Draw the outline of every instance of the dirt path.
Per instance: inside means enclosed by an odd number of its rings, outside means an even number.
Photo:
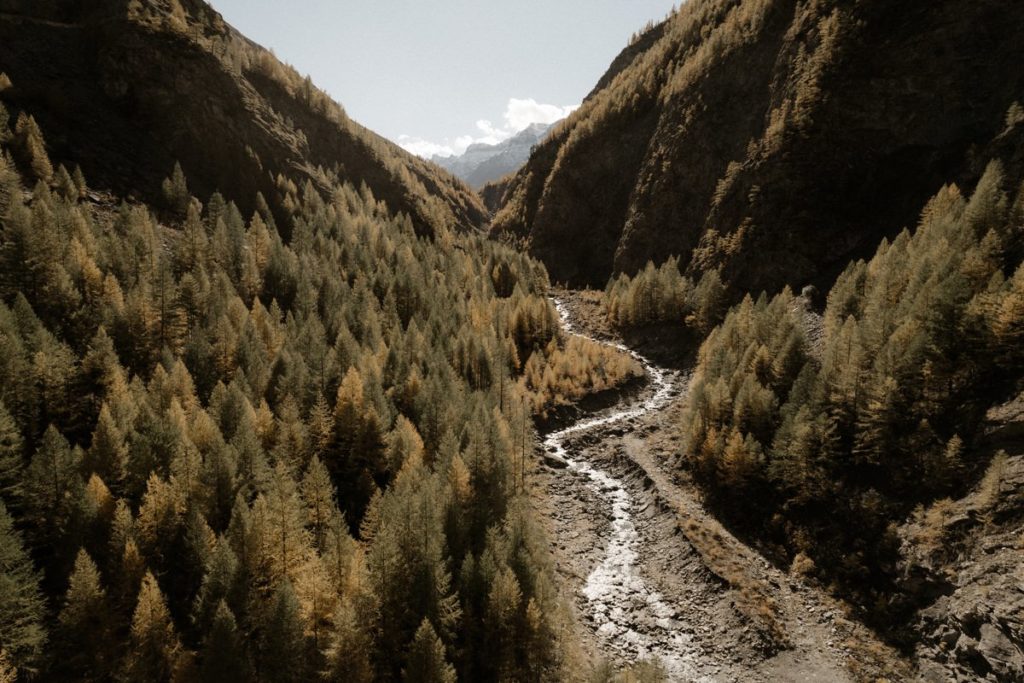
[[[589,659],[605,657],[620,665],[657,657],[673,681],[845,681],[908,673],[892,652],[877,642],[867,630],[844,617],[840,604],[768,564],[761,556],[732,536],[703,509],[692,486],[676,480],[667,464],[679,448],[674,426],[690,375],[657,367],[640,354],[615,344],[644,364],[651,381],[641,394],[544,437],[546,467],[537,469],[537,501],[554,540],[557,569],[566,593],[572,595],[577,632]],[[557,303],[568,331],[578,334],[578,297],[570,293]]]

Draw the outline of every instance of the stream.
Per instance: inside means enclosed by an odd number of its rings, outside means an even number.
[[[550,456],[564,460],[568,471],[581,475],[582,479],[610,508],[610,533],[601,562],[590,573],[581,591],[586,603],[591,624],[599,637],[619,659],[629,662],[645,659],[659,659],[672,680],[710,680],[699,674],[697,664],[699,653],[690,635],[681,628],[683,615],[643,578],[639,565],[640,536],[633,513],[634,501],[624,483],[586,460],[586,455],[566,444],[571,438],[585,432],[623,422],[667,407],[675,393],[668,373],[628,347],[594,338],[582,333],[571,321],[565,303],[555,298],[554,302],[566,331],[629,354],[646,369],[653,392],[647,398],[634,401],[600,416],[585,418],[565,428],[546,435],[543,446]]]

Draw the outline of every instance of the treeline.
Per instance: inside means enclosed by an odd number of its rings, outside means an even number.
[[[809,345],[803,303],[787,291],[772,299],[747,297],[706,340],[683,416],[684,460],[704,485],[714,507],[791,560],[797,570],[819,574],[888,626],[900,604],[888,591],[897,547],[891,526],[917,504],[961,490],[983,464],[975,461],[971,448],[987,409],[1008,395],[1024,367],[1024,269],[1020,266],[1024,241],[1024,190],[1012,202],[1000,164],[991,163],[968,202],[955,186],[944,187],[928,205],[914,234],[904,231],[893,242],[884,241],[871,261],[852,263],[832,287],[823,320],[824,336],[820,349]]]
[[[679,271],[679,257],[671,257],[656,268],[652,261],[634,276],[623,273],[609,281],[605,291],[605,306],[609,323],[620,328],[640,327],[655,324],[672,324],[683,325],[705,335],[721,321],[727,307],[726,292],[718,271],[712,270],[705,272],[696,284]]]
[[[50,164],[41,131],[23,114],[12,132],[0,106],[0,563],[0,679],[39,677],[46,680],[205,681],[537,680],[559,678],[566,643],[545,546],[522,494],[529,409],[541,409],[527,389],[536,367],[563,367],[556,316],[545,296],[548,276],[529,258],[474,236],[418,238],[408,217],[393,214],[364,187],[337,186],[329,197],[286,181],[278,184],[291,215],[287,244],[262,198],[249,219],[219,194],[202,205],[190,196],[180,168],[165,183],[166,215],[182,217],[174,229],[159,223],[146,206],[91,204],[83,177]]]

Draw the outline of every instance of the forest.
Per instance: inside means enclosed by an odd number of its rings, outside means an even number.
[[[947,185],[924,207],[918,227],[881,243],[872,259],[852,262],[830,290],[822,318],[815,316],[807,300],[786,290],[775,296],[745,297],[703,343],[682,417],[682,465],[700,481],[713,508],[799,574],[814,576],[858,606],[870,622],[883,629],[904,625],[915,596],[901,594],[894,585],[899,545],[893,526],[919,505],[964,494],[989,464],[975,447],[987,409],[1015,396],[1024,361],[1021,353],[1024,329],[1024,190],[1006,179],[1001,162],[992,162],[968,198],[954,185]]]
[[[183,168],[169,169],[159,206],[132,203],[91,190],[81,172],[50,161],[43,132],[30,114],[0,105],[0,547],[6,569],[0,589],[0,678],[82,681],[533,680],[558,677],[565,650],[562,607],[553,587],[547,545],[526,502],[525,479],[534,436],[533,417],[588,391],[609,388],[638,372],[603,349],[562,338],[543,265],[482,237],[440,229],[432,236],[418,235],[407,215],[393,213],[367,189],[339,182],[329,195],[278,175],[274,197],[255,197],[256,211],[246,219],[233,202],[216,193],[203,203],[191,196]],[[274,214],[287,212],[289,241],[284,240]]]

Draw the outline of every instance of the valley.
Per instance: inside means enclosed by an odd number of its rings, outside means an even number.
[[[407,39],[433,41],[416,59],[430,77],[394,69],[429,95],[397,107],[406,89],[337,56],[352,45],[330,36],[328,67],[364,77],[359,92],[386,92],[389,138],[355,121],[327,90],[240,31],[205,0],[0,0],[0,682],[239,683],[675,683],[680,682],[1011,683],[1024,680],[1024,75],[1024,5],[1010,0],[689,0],[634,34],[587,95],[489,92],[460,70],[471,65],[495,80],[521,64],[505,56],[499,70],[465,59],[474,38],[496,48],[511,30],[472,26],[446,41],[417,25]],[[370,53],[396,44],[407,10],[376,3],[360,18],[333,14],[329,27]],[[592,28],[559,3],[530,18],[530,29]],[[481,100],[510,102],[503,119],[478,120],[474,135],[450,136]],[[584,43],[571,40],[539,71],[554,84]],[[449,72],[458,74],[458,96],[445,99],[434,88]],[[467,151],[455,158],[416,156],[427,149]]]

